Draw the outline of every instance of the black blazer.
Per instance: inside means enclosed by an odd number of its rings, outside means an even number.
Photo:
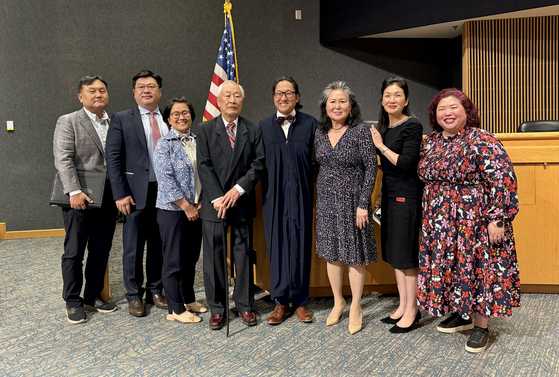
[[[221,115],[206,122],[201,123],[198,127],[197,140],[197,158],[198,172],[203,190],[201,216],[203,220],[218,222],[217,212],[213,207],[211,201],[222,196],[238,183],[246,192],[239,199],[234,207],[227,210],[225,219],[230,223],[251,221],[256,215],[256,205],[254,188],[263,173],[265,153],[260,128],[249,120],[239,117],[234,150],[232,152],[230,143],[223,120]]]
[[[111,184],[113,195],[115,200],[131,195],[136,203],[136,208],[141,210],[145,207],[149,180],[149,171],[151,162],[149,158],[146,139],[140,112],[137,105],[131,109],[113,114],[107,136],[106,149],[106,158],[108,174]]]

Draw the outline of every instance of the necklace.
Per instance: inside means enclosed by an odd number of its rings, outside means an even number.
[[[407,117],[398,123],[393,125],[389,125],[388,129],[389,128],[394,128],[402,124],[409,119],[409,116],[407,116]]]
[[[346,125],[342,126],[338,128],[333,127],[332,125],[332,128],[334,130],[340,130],[344,128],[345,126]]]

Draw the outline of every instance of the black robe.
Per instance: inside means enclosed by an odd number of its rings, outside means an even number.
[[[270,266],[270,295],[279,304],[286,305],[290,296],[295,306],[304,306],[308,301],[311,260],[314,186],[311,165],[317,119],[307,114],[297,111],[294,121],[289,128],[287,141],[281,125],[276,122],[276,114],[261,121],[260,125],[266,152],[266,172],[263,178],[263,213]]]

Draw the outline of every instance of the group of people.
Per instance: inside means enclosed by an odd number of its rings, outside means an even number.
[[[270,264],[270,295],[276,306],[266,322],[276,326],[292,313],[302,322],[314,322],[308,308],[313,225],[314,172],[318,170],[316,181],[316,253],[327,262],[327,271],[335,303],[325,322],[328,327],[340,323],[346,303],[342,291],[344,265],[348,265],[351,299],[348,330],[352,335],[362,330],[361,300],[367,264],[378,261],[372,212],[381,212],[381,258],[394,267],[400,302],[397,310],[380,321],[392,325],[390,333],[406,333],[417,327],[423,309],[435,316],[451,315],[436,326],[439,331],[449,333],[473,329],[465,348],[471,352],[483,352],[488,342],[488,318],[512,315],[511,308],[520,305],[518,267],[511,221],[518,211],[516,178],[511,163],[501,143],[491,133],[481,130],[476,106],[458,89],[444,89],[433,99],[428,109],[430,126],[435,130],[423,139],[423,126],[410,110],[408,85],[403,78],[389,78],[382,82],[378,125],[370,127],[363,123],[359,103],[347,82],[335,81],[326,86],[320,99],[320,120],[302,112],[299,88],[293,77],[281,76],[271,86],[276,112],[257,124],[241,116],[245,90],[234,81],[224,81],[217,90],[217,103],[222,115],[200,124],[196,136],[190,129],[196,117],[193,105],[184,96],[171,99],[162,113],[159,108],[163,79],[148,69],[133,77],[133,91],[137,106],[109,117],[105,111],[108,101],[107,83],[99,76],[84,76],[79,82],[78,97],[84,108],[58,119],[54,136],[55,163],[71,206],[62,210],[66,233],[62,258],[63,292],[69,323],[85,323],[87,311],[112,312],[118,307],[102,299],[103,278],[115,228],[117,209],[125,216],[123,231],[123,274],[130,315],[146,316],[145,303],[167,310],[167,320],[188,323],[201,322],[199,314],[209,310],[196,299],[193,288],[196,265],[202,248],[204,287],[210,313],[209,329],[223,328],[229,292],[224,251],[224,235],[230,227],[230,256],[235,275],[233,301],[245,326],[258,324],[253,309],[253,220],[256,215],[255,184],[262,178],[263,217]],[[102,209],[88,209],[91,200],[79,185],[77,171],[105,172],[107,176]],[[371,198],[379,168],[382,172],[382,188],[377,199]],[[86,245],[88,249],[83,299],[80,295],[83,282],[82,266]],[[143,260],[146,243],[146,280],[144,285]]]

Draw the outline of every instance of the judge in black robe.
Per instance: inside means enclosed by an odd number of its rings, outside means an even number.
[[[291,296],[294,311],[301,322],[312,322],[312,316],[306,309],[309,293],[312,239],[313,211],[313,196],[314,188],[311,161],[317,119],[300,111],[298,84],[290,77],[280,77],[273,86],[274,102],[278,112],[259,122],[266,151],[266,171],[263,181],[263,215],[270,266],[270,294],[276,305],[275,309],[268,319],[268,324],[280,324],[291,312],[288,301]]]

